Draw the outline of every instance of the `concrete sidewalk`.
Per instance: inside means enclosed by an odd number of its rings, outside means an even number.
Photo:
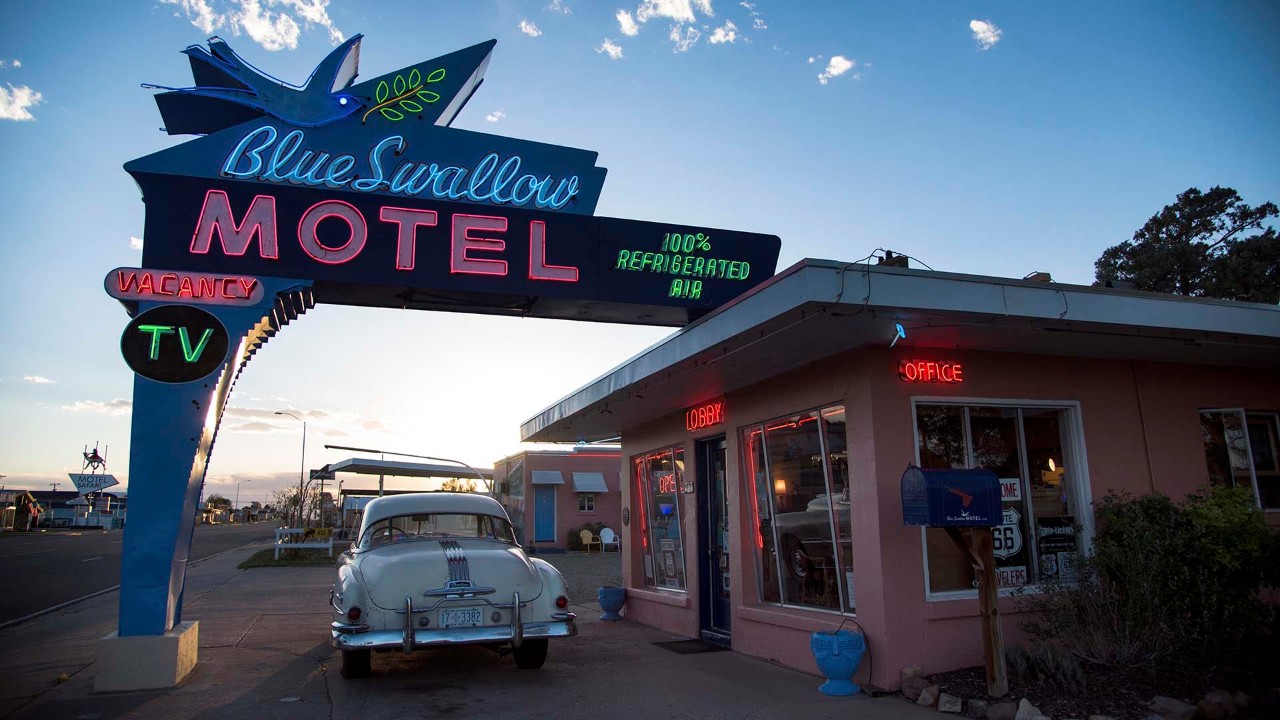
[[[815,691],[820,679],[730,652],[679,655],[651,643],[672,638],[664,633],[629,622],[599,622],[599,608],[573,606],[580,618],[580,637],[552,644],[546,667],[536,671],[517,671],[511,658],[478,648],[452,648],[406,655],[396,652],[375,655],[373,677],[349,682],[338,675],[339,658],[328,642],[328,596],[333,572],[327,568],[257,569],[239,572],[235,566],[254,551],[250,549],[228,553],[189,570],[184,618],[200,620],[200,663],[180,688],[162,691],[93,694],[93,643],[115,627],[115,593],[0,632],[0,717],[102,720],[141,718],[349,718],[357,720],[453,717],[550,718],[557,720],[643,718],[865,718],[869,720],[936,720],[938,714],[893,698],[828,699]],[[58,684],[61,672],[71,677]]]

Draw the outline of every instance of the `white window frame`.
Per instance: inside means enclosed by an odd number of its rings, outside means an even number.
[[[584,513],[595,512],[595,493],[589,492],[578,493],[578,513]],[[584,505],[590,505],[584,509]]]
[[[918,405],[943,405],[965,407],[1007,407],[1025,409],[1065,410],[1064,464],[1069,468],[1079,468],[1072,471],[1071,494],[1076,507],[1081,511],[1077,519],[1082,531],[1079,540],[1079,552],[1091,556],[1094,525],[1091,484],[1088,472],[1088,461],[1084,438],[1082,409],[1079,401],[941,396],[912,396],[911,401],[912,426],[915,464],[920,464],[919,448]],[[933,591],[930,585],[928,550],[925,527],[920,527],[923,579],[926,602],[977,599],[977,589]],[[1010,596],[1020,593],[1038,594],[1042,590],[1038,584],[1030,584],[1017,588],[999,588],[999,596]],[[968,428],[966,422],[965,433],[966,456],[971,454]],[[1020,454],[1025,457],[1026,452],[1020,441]],[[1020,438],[1023,431],[1020,423],[1018,430]]]

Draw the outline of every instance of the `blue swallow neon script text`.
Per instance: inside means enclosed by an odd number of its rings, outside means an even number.
[[[453,201],[463,200],[480,203],[560,210],[579,192],[578,176],[556,179],[520,173],[521,157],[517,155],[502,158],[496,153],[489,153],[472,168],[402,160],[391,169],[390,165],[406,146],[404,138],[398,135],[388,136],[370,149],[366,167],[358,168],[356,158],[351,154],[332,155],[327,152],[304,148],[305,133],[295,129],[281,137],[272,125],[264,125],[246,134],[226,158],[221,169],[222,177],[335,189],[345,187],[362,192],[417,196]]]

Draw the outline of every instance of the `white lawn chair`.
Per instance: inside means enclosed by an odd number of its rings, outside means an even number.
[[[613,530],[606,527],[601,530],[600,536],[600,540],[602,552],[607,551],[608,547],[613,544],[620,553],[621,549],[620,540]]]

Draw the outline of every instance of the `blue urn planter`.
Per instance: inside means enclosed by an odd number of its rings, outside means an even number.
[[[603,586],[598,589],[598,601],[603,611],[600,620],[615,621],[623,619],[619,612],[626,601],[625,589],[620,587]]]
[[[820,670],[828,680],[817,688],[822,694],[836,696],[849,696],[859,693],[862,689],[851,680],[858,668],[866,649],[865,639],[863,635],[841,629],[833,632],[814,632],[811,638],[811,651]]]

